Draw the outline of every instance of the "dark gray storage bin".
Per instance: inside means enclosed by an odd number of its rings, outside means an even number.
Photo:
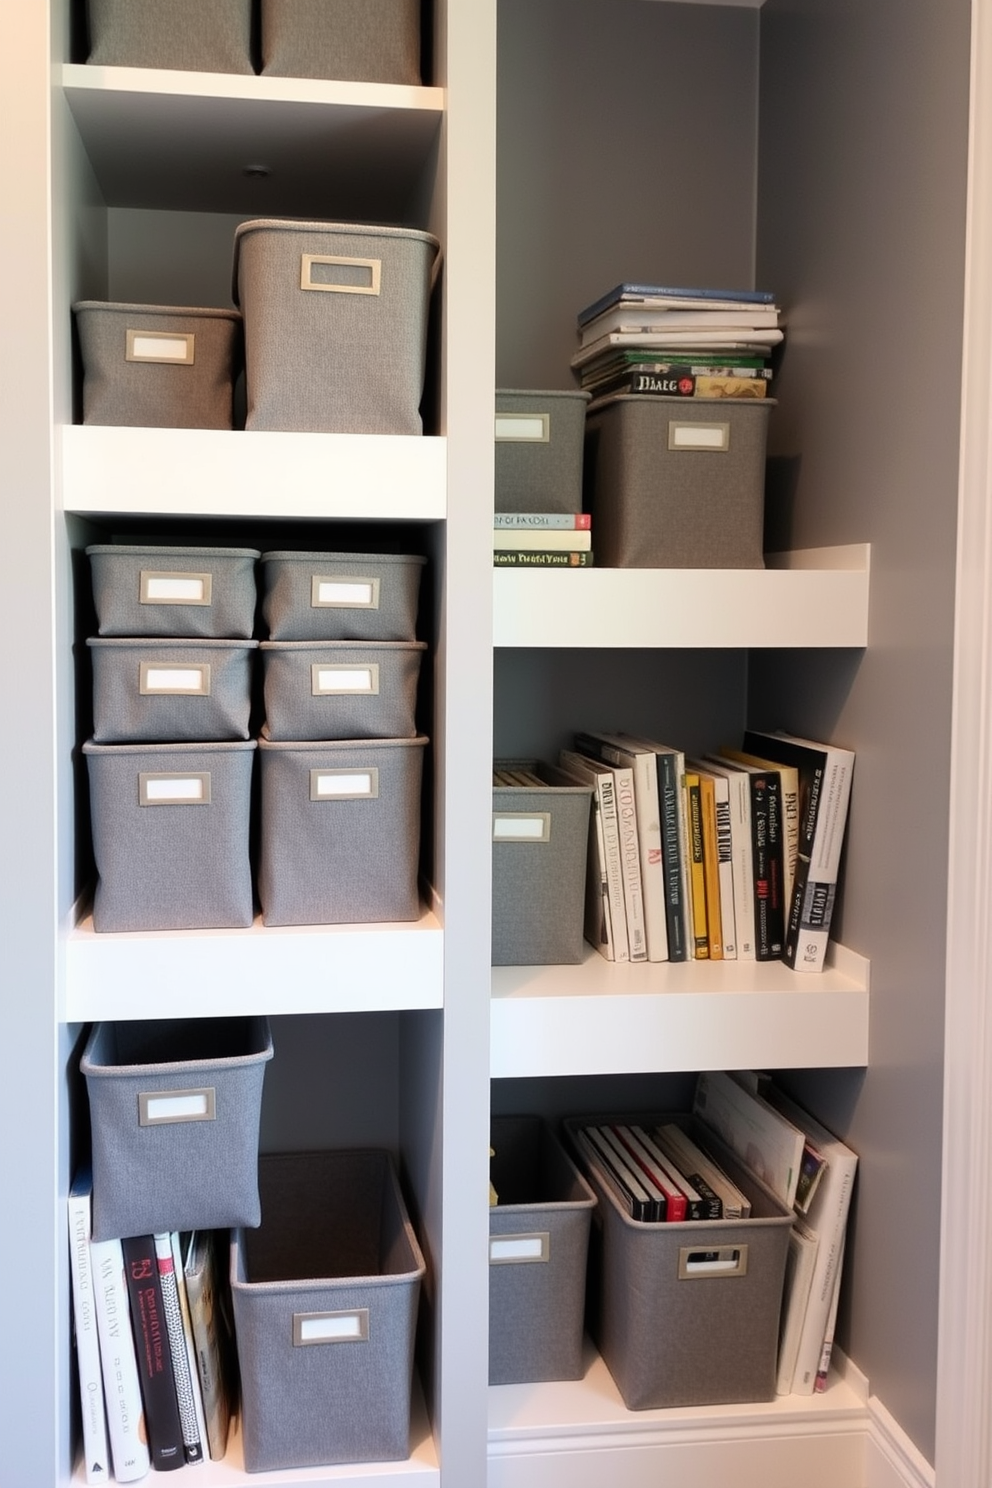
[[[247,928],[254,918],[249,851],[250,787],[255,740],[227,743],[125,744],[102,745],[89,740],[82,746],[88,765],[93,851],[98,876],[93,905],[93,922],[95,931],[176,930],[210,928]]]
[[[383,1151],[321,1151],[260,1157],[261,1228],[236,1233],[232,1241],[230,1273],[242,1399],[242,1430],[245,1466],[249,1472],[353,1462],[401,1460],[408,1457],[414,1337],[424,1260],[406,1211],[392,1159]]]
[[[261,554],[261,614],[271,640],[413,640],[415,636],[421,578],[426,559],[419,555],[274,551]]]
[[[779,1324],[792,1213],[715,1138],[689,1118],[643,1113],[570,1118],[564,1123],[567,1134],[581,1125],[636,1122],[646,1127],[677,1119],[751,1200],[751,1217],[745,1220],[645,1223],[630,1219],[611,1188],[577,1157],[599,1201],[590,1235],[590,1332],[629,1410],[766,1401],[775,1397]]]
[[[241,315],[233,310],[79,301],[74,307],[83,367],[83,424],[139,427],[165,427],[231,430],[234,422],[233,401],[234,384],[242,363]]]
[[[252,661],[259,642],[210,639],[174,640],[89,637],[93,677],[94,742],[99,743],[230,740],[249,738]]]
[[[419,406],[424,389],[428,310],[439,250],[438,240],[424,231],[404,228],[264,219],[242,223],[235,231],[235,300],[244,314],[248,429],[396,434],[422,434]]]
[[[274,1053],[268,1022],[263,1016],[99,1023],[94,1025],[81,1059],[91,1115],[93,1186],[93,1233],[96,1240],[167,1231],[259,1224],[261,1214],[257,1178],[258,1133],[265,1066]]]
[[[675,398],[622,394],[594,403],[587,414],[585,452],[585,506],[591,513],[597,564],[612,567],[763,568],[764,486],[768,419],[775,400]]]
[[[262,74],[413,85],[421,83],[421,33],[420,0],[261,0],[261,32]]]
[[[490,1209],[489,1333],[489,1384],[498,1384],[581,1378],[586,1269],[589,1229],[596,1196],[544,1121],[539,1117],[505,1116],[492,1118],[490,1174],[500,1202]]]
[[[592,787],[579,785],[553,765],[521,761],[547,782],[547,789],[527,786],[493,786],[492,911],[492,965],[577,964],[584,956],[585,882]]]
[[[316,740],[414,737],[417,690],[422,658],[427,645],[422,642],[335,642],[287,641],[261,643],[265,716],[268,736],[275,740]]]
[[[253,633],[256,599],[255,564],[260,555],[258,549],[240,548],[111,544],[95,544],[87,547],[100,636],[249,639]]]
[[[251,57],[251,0],[87,0],[90,41],[88,62],[95,65],[251,74],[254,70]]]
[[[584,391],[534,391],[497,389],[495,428],[495,511],[500,512],[576,513],[582,510],[583,447],[586,409],[591,394]]]
[[[418,883],[422,765],[427,739],[309,742],[277,742],[268,738],[264,729],[260,745],[261,787],[261,834],[258,888],[265,925],[406,921],[418,919],[420,911]]]

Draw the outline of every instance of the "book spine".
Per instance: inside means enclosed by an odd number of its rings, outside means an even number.
[[[562,567],[569,568],[594,566],[594,554],[590,551],[568,551],[516,549],[512,550],[493,550],[494,566],[511,566]]]
[[[223,1325],[218,1290],[217,1258],[212,1236],[198,1234],[190,1244],[190,1259],[185,1272],[186,1284],[204,1411],[209,1452],[212,1460],[221,1460],[225,1457],[230,1421],[230,1402],[224,1364]]]
[[[585,936],[608,961],[616,961],[616,947],[613,929],[605,843],[598,789],[593,788],[590,805],[590,836],[587,866]]]
[[[717,834],[713,779],[700,775],[699,780],[701,825],[703,842],[703,859],[707,913],[707,930],[710,960],[720,960],[724,959]]]
[[[737,959],[736,913],[734,891],[732,824],[728,784],[724,779],[714,783],[714,807],[717,844],[717,855],[724,959]]]
[[[602,766],[596,766],[586,757],[573,750],[560,750],[559,763],[562,768],[575,774],[585,782],[593,784],[598,802],[603,841],[603,851],[609,898],[610,921],[613,938],[613,959],[619,963],[630,960],[620,852],[615,787],[612,771]]]
[[[641,878],[633,773],[628,767],[613,770],[616,792],[616,802],[620,844],[620,851],[624,877],[624,889],[630,956],[632,962],[647,961],[647,953],[643,893]]]
[[[701,798],[699,776],[687,770],[685,780],[689,834],[692,917],[692,939],[694,959],[709,959],[709,938],[707,928],[707,915]]]
[[[109,1482],[109,1452],[90,1245],[91,1229],[91,1185],[88,1176],[75,1182],[68,1197],[68,1218],[73,1319],[81,1410],[82,1448],[86,1481],[89,1485]]]
[[[122,1239],[122,1244],[140,1383],[153,1469],[167,1471],[183,1466],[185,1459],[169,1338],[165,1321],[162,1291],[156,1260],[154,1243],[149,1235]]]
[[[199,1434],[181,1310],[170,1236],[167,1232],[155,1234],[154,1243],[163,1296],[163,1305],[172,1353],[175,1382],[186,1463],[195,1463],[203,1460],[202,1440]]]
[[[171,1232],[170,1239],[185,1344],[186,1358],[189,1371],[197,1428],[197,1435],[202,1454],[207,1451],[206,1426],[191,1318],[186,1288],[185,1273],[179,1232]]]
[[[504,513],[496,512],[493,518],[494,529],[541,530],[591,530],[591,514],[582,512],[564,513]]]
[[[509,529],[493,527],[493,550],[504,551],[518,549],[530,551],[590,551],[592,535],[590,529]]]
[[[836,1326],[846,1237],[846,1231],[841,1247],[841,1252],[835,1274],[833,1291],[820,1360],[814,1385],[814,1393],[822,1393],[826,1391]]]
[[[819,1241],[810,1294],[801,1334],[792,1389],[796,1394],[813,1394],[821,1360],[829,1316],[843,1252],[847,1218],[857,1161],[853,1158],[844,1163],[833,1161],[823,1180],[823,1196],[815,1216],[810,1216],[811,1226],[816,1228]]]
[[[685,909],[682,885],[683,876],[679,814],[680,803],[676,760],[672,754],[656,755],[665,886],[666,923],[670,962],[684,962],[687,958],[685,927]]]
[[[756,959],[760,961],[779,959],[782,953],[784,936],[784,919],[781,903],[781,867],[782,857],[777,777],[773,771],[751,776],[751,806],[754,885]]]
[[[119,1238],[91,1243],[91,1256],[109,1437],[114,1477],[118,1482],[131,1482],[142,1478],[149,1471],[150,1461],[135,1350],[130,1320],[122,1247]]]
[[[768,381],[764,378],[747,375],[731,375],[694,372],[658,373],[642,371],[627,374],[595,384],[595,396],[603,396],[614,393],[692,398],[720,397],[742,399],[758,399],[766,396]]]
[[[824,965],[834,907],[840,855],[848,810],[852,772],[850,760],[828,752],[827,765],[819,796],[814,837],[808,863],[798,859],[784,960],[796,971],[821,971]]]

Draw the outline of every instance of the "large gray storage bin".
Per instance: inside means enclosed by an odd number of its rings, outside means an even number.
[[[527,786],[494,786],[492,829],[492,964],[577,964],[584,958],[585,886],[591,787],[578,784],[554,766],[528,761],[523,763],[547,782],[546,789]]]
[[[587,415],[585,453],[585,506],[591,513],[597,564],[618,567],[762,568],[767,423],[775,400],[691,399],[622,394],[592,405]]]
[[[251,57],[251,0],[87,0],[90,37],[89,63],[98,65],[251,74],[254,70]]]
[[[258,888],[265,925],[403,921],[418,919],[420,911],[418,884],[422,763],[427,739],[320,742],[276,742],[263,732],[260,744],[261,788],[261,834]]]
[[[426,559],[419,555],[274,551],[261,554],[261,614],[271,640],[413,640],[415,636],[421,578]]]
[[[586,407],[591,395],[584,391],[534,391],[497,389],[495,427],[495,511],[500,512],[576,513],[582,510],[583,445]]]
[[[259,1161],[262,1227],[236,1233],[231,1248],[231,1281],[242,1398],[242,1429],[245,1465],[249,1472],[350,1462],[401,1460],[408,1457],[414,1337],[424,1260],[406,1212],[393,1162],[387,1153],[373,1150],[264,1155]]]
[[[581,1378],[586,1270],[589,1230],[596,1196],[546,1124],[539,1116],[492,1117],[490,1174],[500,1202],[490,1209],[489,1337],[489,1384],[498,1384]]]
[[[103,931],[246,928],[253,922],[253,902],[249,852],[250,787],[255,740],[249,742],[103,745],[88,741],[82,746],[88,765],[93,851],[98,876],[93,907],[94,930]]]
[[[264,704],[268,736],[275,740],[316,740],[414,737],[418,681],[425,642],[262,642],[261,646]]]
[[[433,236],[418,229],[262,219],[241,224],[235,231],[235,299],[244,314],[248,429],[397,434],[422,434],[419,406],[424,390],[428,309],[440,244]]]
[[[421,33],[420,0],[261,0],[262,74],[413,85],[421,84]]]
[[[599,1200],[590,1235],[590,1331],[628,1409],[640,1409],[766,1401],[775,1397],[778,1335],[789,1239],[794,1215],[717,1140],[689,1118],[652,1114],[568,1118],[566,1133],[586,1124],[635,1123],[648,1127],[676,1119],[752,1201],[749,1220],[644,1223],[631,1219],[610,1187],[578,1157]]]
[[[253,633],[256,600],[255,565],[259,550],[242,548],[109,544],[87,546],[100,636],[186,638],[190,637],[248,639]]]
[[[261,1216],[257,1177],[258,1134],[265,1065],[274,1052],[268,1023],[264,1016],[99,1023],[94,1026],[81,1059],[91,1115],[94,1239],[103,1239],[175,1230],[258,1225]]]
[[[83,424],[141,427],[165,427],[231,430],[234,422],[233,397],[235,381],[241,366],[241,315],[232,310],[79,301],[74,307],[83,365]]]
[[[95,637],[87,639],[93,670],[93,740],[98,743],[230,740],[249,738],[252,661],[259,642],[211,639],[177,640]]]

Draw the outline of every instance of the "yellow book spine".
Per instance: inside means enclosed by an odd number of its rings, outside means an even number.
[[[713,780],[702,774],[699,778],[700,792],[703,857],[709,952],[710,959],[724,959],[723,947],[715,800]]]
[[[698,774],[686,771],[685,786],[688,810],[690,871],[694,959],[709,959],[710,947],[707,923],[706,888],[703,841],[700,781]]]

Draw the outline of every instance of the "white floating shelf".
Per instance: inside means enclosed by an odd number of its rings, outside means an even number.
[[[446,507],[446,439],[433,436],[377,435],[129,428],[67,424],[61,428],[62,497],[64,510],[84,514],[133,514],[229,517],[249,522],[252,518],[338,518],[428,520],[444,518]]]
[[[704,962],[610,965],[590,947],[581,966],[494,967],[492,977],[490,1069],[491,1078],[686,1071],[705,1069],[836,1067],[868,1064],[868,962],[842,947],[834,947],[832,964],[820,974],[796,974],[780,963]]]
[[[417,923],[265,928],[258,919],[251,930],[95,933],[89,915],[65,938],[65,1001],[59,1017],[68,1022],[138,1019],[168,1015],[175,1018],[253,1014],[376,1011],[440,1008],[443,1001],[443,934],[434,913],[427,911]]]
[[[689,569],[494,569],[494,645],[498,647],[677,648],[866,647],[868,638],[869,545],[855,545],[832,549],[807,550],[771,557],[763,570]]]

